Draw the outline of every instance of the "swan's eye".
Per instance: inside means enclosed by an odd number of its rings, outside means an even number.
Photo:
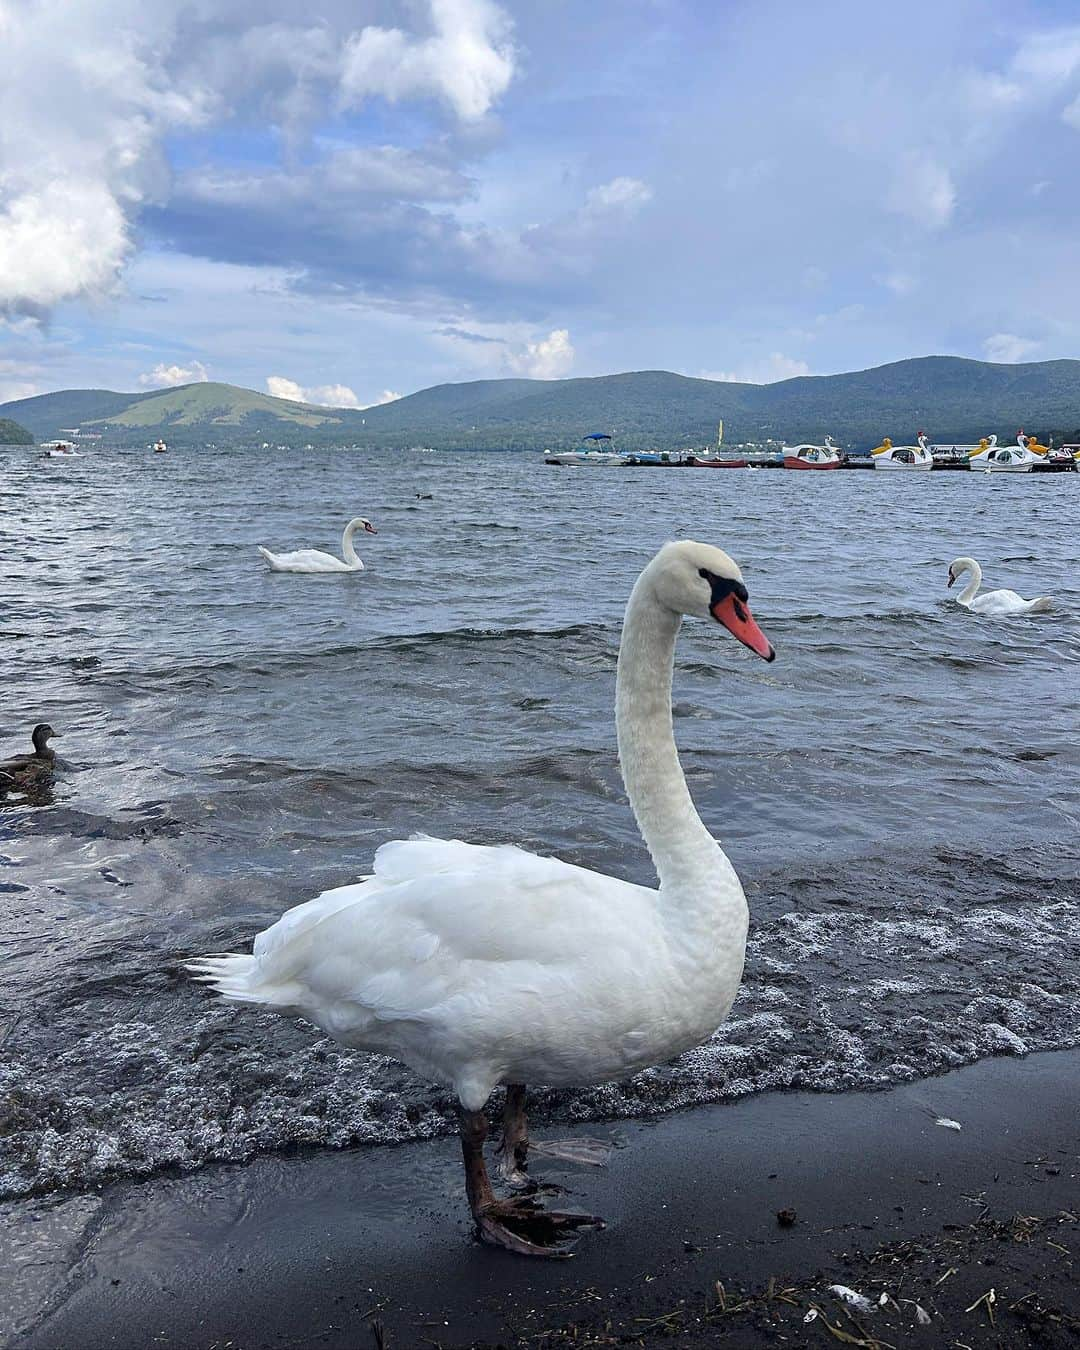
[[[704,568],[700,568],[699,575],[709,583],[711,590],[710,607],[714,607],[729,596],[733,596],[737,607],[739,602],[745,604],[748,600],[748,592],[742,582],[726,577],[716,575]]]

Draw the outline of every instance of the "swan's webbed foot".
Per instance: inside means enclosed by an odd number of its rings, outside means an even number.
[[[502,1138],[498,1151],[500,1177],[511,1186],[522,1187],[530,1183],[527,1174],[529,1150],[543,1158],[587,1166],[605,1166],[612,1150],[612,1144],[592,1137],[573,1138],[538,1142],[530,1138],[525,1110],[526,1089],[524,1085],[512,1084],[507,1087]]]
[[[534,1187],[529,1194],[503,1199],[495,1198],[487,1172],[483,1149],[489,1128],[483,1112],[462,1110],[461,1133],[467,1192],[471,1210],[481,1240],[521,1255],[560,1258],[569,1256],[579,1228],[604,1226],[603,1220],[596,1216],[545,1209],[535,1195],[540,1188]],[[524,1088],[518,1087],[508,1093],[507,1124],[503,1143],[504,1175],[519,1176],[526,1185],[530,1183],[519,1165],[524,1162],[527,1137],[524,1132]]]
[[[600,1167],[606,1166],[613,1148],[612,1144],[596,1138],[586,1137],[562,1139],[554,1141],[541,1141],[531,1140],[529,1146],[532,1152],[540,1156],[580,1165]]]
[[[481,1240],[521,1255],[559,1259],[571,1256],[578,1228],[604,1228],[604,1220],[592,1215],[546,1210],[533,1196],[520,1196],[492,1202],[474,1215]]]

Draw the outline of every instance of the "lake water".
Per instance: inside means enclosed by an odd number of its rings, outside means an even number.
[[[636,572],[666,538],[691,537],[722,545],[742,563],[756,617],[779,651],[770,667],[706,624],[686,624],[675,667],[676,732],[697,806],[744,878],[753,916],[746,982],[729,1021],[706,1047],[628,1084],[543,1098],[541,1116],[626,1116],[794,1084],[840,1091],[926,1076],[982,1056],[1080,1044],[1080,759],[1075,732],[1080,650],[1080,477],[554,469],[533,455],[90,451],[68,464],[0,449],[0,615],[3,753],[20,750],[34,721],[51,720],[65,761],[51,803],[0,807],[0,1195],[13,1196],[296,1146],[398,1140],[447,1130],[451,1099],[387,1060],[342,1051],[310,1028],[217,1003],[180,971],[192,954],[241,948],[287,906],[367,872],[377,844],[419,830],[482,842],[510,841],[647,883],[652,877],[616,772],[612,703],[621,614]],[[981,559],[988,584],[1057,597],[1055,614],[993,622],[957,609],[945,587],[947,562],[965,552]],[[380,531],[358,539],[364,573],[322,578],[268,574],[255,548],[338,547],[345,520],[362,512]]]

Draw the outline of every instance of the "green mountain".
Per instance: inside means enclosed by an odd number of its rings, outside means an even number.
[[[0,417],[0,445],[34,445],[34,438],[30,431],[11,419]]]
[[[243,443],[275,438],[289,444],[305,444],[308,430],[325,429],[321,441],[351,439],[343,434],[344,418],[356,419],[356,411],[319,408],[219,383],[203,382],[171,389],[131,395],[97,390],[70,390],[19,400],[0,406],[0,413],[19,417],[39,439],[50,439],[77,430],[98,433],[111,444],[141,444],[161,436],[174,444]]]
[[[141,428],[156,431],[184,429],[239,428],[250,432],[259,427],[271,428],[278,426],[312,428],[326,425],[341,426],[340,416],[336,411],[281,399],[225,384],[202,382],[155,393],[104,419],[110,427]]]
[[[571,446],[590,431],[611,431],[623,448],[703,446],[715,440],[717,420],[724,419],[726,441],[819,440],[828,433],[849,450],[865,449],[887,434],[900,444],[924,429],[938,442],[974,440],[993,431],[1010,440],[1019,426],[1044,434],[1080,426],[1080,362],[1071,359],[1010,366],[935,355],[847,374],[796,378],[765,386],[694,379],[664,371],[643,371],[583,379],[544,381],[519,379],[491,380],[435,386],[389,404],[363,410],[322,408],[211,382],[134,395],[99,391],[65,391],[0,405],[0,414],[16,418],[42,440],[76,427],[100,433],[108,443],[141,445],[161,435],[173,446],[206,444],[259,445],[351,444],[397,448],[420,444],[444,448],[542,448]]]

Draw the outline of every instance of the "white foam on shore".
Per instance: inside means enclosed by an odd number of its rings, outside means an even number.
[[[1080,904],[1067,877],[975,905],[916,880],[909,893],[888,893],[870,913],[849,901],[866,886],[863,873],[842,880],[823,874],[810,885],[799,879],[799,910],[786,908],[785,897],[757,896],[744,983],[729,1019],[707,1044],[631,1080],[569,1093],[537,1092],[534,1098],[537,1121],[639,1116],[781,1088],[835,1091],[880,1087],[936,1074],[984,1057],[1080,1045]],[[422,1081],[389,1059],[347,1051],[302,1025],[210,1002],[202,991],[183,982],[136,997],[99,996],[93,983],[69,990],[47,1026],[21,1025],[10,1035],[0,1075],[0,1197],[57,1189],[86,1190],[114,1178],[249,1158],[260,1152],[302,1146],[383,1144],[438,1135],[456,1127],[452,1094]]]

